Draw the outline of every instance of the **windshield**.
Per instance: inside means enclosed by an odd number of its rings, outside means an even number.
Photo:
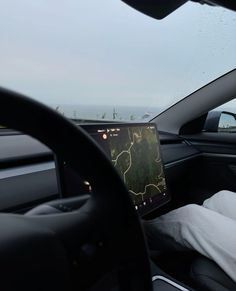
[[[0,76],[0,85],[28,95],[49,105],[68,117],[76,119],[109,120],[149,120],[161,111],[202,86],[230,70],[236,67],[236,13],[219,7],[215,8],[190,2],[185,5],[163,20],[159,21],[146,16],[131,8],[119,0],[82,1],[76,0],[66,0],[57,1],[9,0],[0,2],[1,63]]]

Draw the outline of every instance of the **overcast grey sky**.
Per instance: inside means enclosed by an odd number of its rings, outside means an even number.
[[[147,106],[166,106],[181,98],[222,74],[236,67],[236,13],[220,8],[213,8],[192,3],[188,3],[165,19],[161,21],[154,20],[134,10],[119,0],[18,0],[0,1],[0,85],[16,90],[48,103],[80,104],[108,104],[117,105],[121,104]]]

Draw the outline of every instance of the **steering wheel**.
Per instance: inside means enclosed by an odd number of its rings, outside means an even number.
[[[40,103],[17,93],[0,88],[0,124],[23,132],[37,139],[48,147],[78,173],[91,183],[93,193],[87,203],[76,211],[56,214],[37,216],[28,216],[13,214],[0,214],[0,261],[1,289],[6,290],[73,290],[77,283],[80,288],[74,290],[80,290],[92,288],[92,283],[97,282],[107,274],[113,274],[118,283],[119,290],[144,291],[152,290],[151,273],[146,244],[141,224],[137,214],[133,206],[127,190],[111,163],[86,132],[55,111]],[[81,250],[92,245],[100,256],[96,256],[96,264],[93,254],[89,263],[91,274],[86,274],[86,278],[91,277],[91,285],[79,285],[84,279],[79,270],[83,269],[83,263],[80,259]],[[98,268],[97,278],[92,270],[94,263]]]

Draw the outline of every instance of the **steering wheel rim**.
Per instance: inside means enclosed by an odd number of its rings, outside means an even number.
[[[13,216],[18,221],[29,220],[42,226],[53,232],[59,240],[71,250],[77,246],[85,243],[94,231],[97,235],[100,231],[105,237],[106,243],[110,243],[109,248],[114,250],[115,261],[119,270],[118,274],[121,290],[128,290],[132,291],[143,290],[152,290],[151,275],[146,244],[141,225],[126,188],[110,162],[105,155],[83,129],[77,126],[61,115],[52,109],[38,102],[20,94],[1,88],[0,89],[0,98],[1,102],[0,111],[0,124],[23,132],[37,139],[51,149],[71,166],[76,171],[89,181],[93,189],[93,194],[87,203],[79,210],[72,213],[45,216],[29,217]],[[4,219],[12,218],[12,214],[4,215]],[[82,230],[79,234],[75,234],[76,230]],[[96,230],[99,225],[99,231]]]

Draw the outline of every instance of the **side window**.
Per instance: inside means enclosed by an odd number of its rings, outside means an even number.
[[[205,123],[204,130],[205,131],[209,132],[213,132],[236,133],[236,99],[234,99],[222,105],[209,112]]]

